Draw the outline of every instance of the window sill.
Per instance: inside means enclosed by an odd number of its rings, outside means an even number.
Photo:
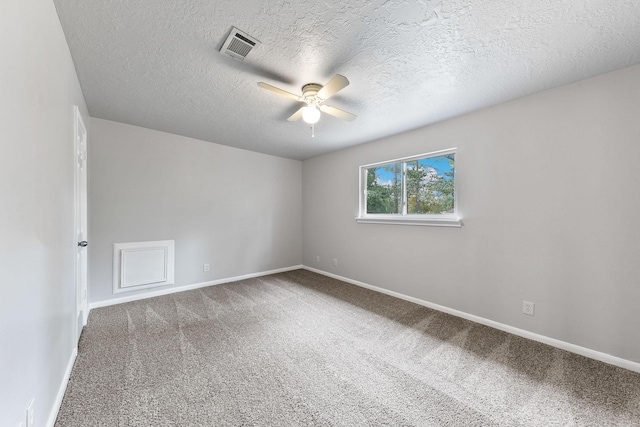
[[[449,227],[453,227],[458,228],[462,227],[462,221],[457,218],[418,218],[396,217],[389,217],[383,216],[377,217],[368,216],[364,217],[356,217],[355,219],[357,223],[380,224],[405,225],[420,226]]]

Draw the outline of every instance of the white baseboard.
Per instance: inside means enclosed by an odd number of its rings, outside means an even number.
[[[49,427],[53,427],[56,421],[62,402],[73,367],[77,356],[77,348],[73,348],[73,350],[63,377],[55,400],[48,419],[46,426]]]
[[[594,350],[535,333],[471,314],[409,296],[335,274],[303,265],[304,269],[329,277],[401,299],[478,323],[516,335],[525,338],[540,342],[560,349],[632,371],[640,373],[640,363],[624,359]]]
[[[89,303],[89,310],[96,308],[114,305],[133,301],[155,297],[190,290],[242,280],[299,269],[303,268],[302,264],[288,267],[238,276],[219,279],[212,281],[204,282],[165,289],[146,292],[133,295],[93,302]]]

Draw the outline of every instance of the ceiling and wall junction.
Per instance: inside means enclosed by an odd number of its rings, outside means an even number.
[[[547,89],[640,63],[640,3],[634,0],[576,0],[528,2],[466,0],[403,2],[377,0],[268,2],[254,0],[177,2],[169,1],[55,0],[91,116],[284,157],[302,160],[430,124]],[[305,83],[323,83],[338,72],[352,81],[330,104],[354,113],[359,117],[350,123],[326,116],[316,126],[315,138],[302,122],[290,123],[285,120],[300,106],[260,90],[255,83],[263,81],[297,94]],[[234,25],[262,42],[241,62],[218,52]]]

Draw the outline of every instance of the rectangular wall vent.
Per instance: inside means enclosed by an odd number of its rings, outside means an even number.
[[[260,45],[260,42],[256,39],[241,31],[234,27],[233,27],[228,37],[224,43],[220,51],[234,58],[242,60],[249,54],[251,50]]]
[[[172,239],[164,241],[121,243],[114,244],[113,270],[113,294],[118,293],[174,284],[175,243]]]

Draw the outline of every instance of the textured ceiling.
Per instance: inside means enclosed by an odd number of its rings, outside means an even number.
[[[305,159],[432,123],[529,94],[624,67],[640,63],[640,2],[636,0],[456,0],[440,1],[326,0],[322,1],[194,0],[54,0],[70,47],[91,116],[121,122],[284,157]],[[324,83],[337,73],[347,76],[352,83],[326,103],[358,115],[354,122],[345,122],[323,114],[312,140],[310,128],[302,122],[285,121],[300,105],[257,88],[259,80],[298,94],[304,83]],[[234,60],[218,51],[234,25],[262,42],[244,61]]]

